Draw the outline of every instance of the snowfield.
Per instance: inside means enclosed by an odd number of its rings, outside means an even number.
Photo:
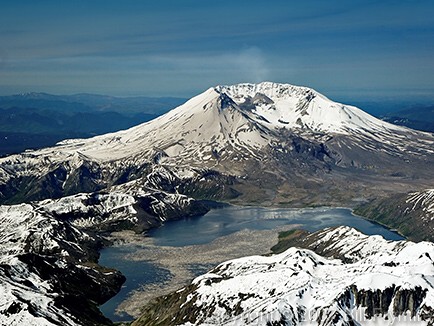
[[[320,248],[327,255],[333,253],[332,257],[322,257],[311,250],[292,247],[280,254],[267,257],[261,256],[246,257],[222,263],[208,273],[196,278],[190,286],[179,291],[168,298],[163,298],[161,303],[179,297],[179,301],[168,305],[168,310],[160,310],[160,314],[148,315],[147,323],[140,324],[140,320],[136,325],[151,325],[169,311],[174,322],[166,325],[265,325],[391,325],[398,321],[417,322],[417,325],[431,325],[434,321],[434,244],[426,242],[416,243],[405,241],[394,242],[385,240],[379,236],[367,236],[349,227],[332,228],[315,233],[316,240],[308,246],[312,248]]]
[[[97,251],[102,245],[101,239],[95,232],[128,228],[142,230],[161,225],[164,221],[207,212],[202,206],[196,205],[196,201],[186,196],[136,187],[130,190],[131,184],[113,188],[110,193],[101,193],[79,194],[62,198],[9,206],[4,205],[0,206],[0,325],[38,325],[107,325],[111,323],[100,315],[96,307],[115,295],[123,281],[119,273],[112,270],[107,271],[96,265]],[[90,312],[86,310],[93,306],[95,310]],[[83,302],[89,301],[88,306]]]
[[[130,129],[86,139],[66,140],[52,147],[0,158],[0,204],[0,221],[0,325],[111,325],[95,308],[117,293],[123,281],[121,274],[97,265],[98,251],[103,244],[101,233],[127,229],[142,232],[171,219],[202,215],[210,209],[196,198],[245,204],[349,206],[391,193],[412,192],[405,200],[410,212],[422,211],[424,223],[433,219],[433,191],[414,192],[422,188],[433,188],[434,135],[393,125],[375,118],[355,107],[331,101],[313,89],[285,84],[265,82],[212,87],[161,117]],[[421,324],[434,325],[433,273],[434,245],[427,242],[388,242],[380,237],[369,237],[349,228],[338,228],[316,233],[316,242],[309,247],[291,248],[281,254],[268,257],[247,257],[222,264],[163,301],[147,316],[148,325],[298,325],[307,322],[318,325],[388,325],[396,318],[416,318]]]

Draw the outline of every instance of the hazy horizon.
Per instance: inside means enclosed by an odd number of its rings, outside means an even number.
[[[226,0],[217,3],[200,2],[192,0],[148,2],[127,0],[56,2],[52,0],[37,1],[20,0],[2,3],[0,31],[3,41],[0,47],[0,96],[29,92],[44,92],[52,94],[66,94],[87,93],[126,97],[130,96],[175,97],[189,98],[215,85],[248,82],[272,81],[311,87],[333,99],[358,100],[369,98],[434,98],[434,43],[430,41],[434,33],[434,3],[430,1],[333,1],[326,2],[314,0],[301,3],[281,0],[266,4],[259,0],[230,2]]]
[[[434,100],[434,93],[426,92],[423,90],[416,90],[413,92],[397,94],[393,92],[383,91],[378,90],[376,91],[356,90],[341,92],[334,90],[321,94],[326,96],[331,100],[347,104],[358,103],[367,103],[371,102],[376,103],[400,103],[404,105],[407,104],[431,104]],[[78,96],[82,95],[121,98],[170,98],[183,100],[187,100],[198,95],[210,87],[208,87],[207,87],[188,97],[187,96],[163,95],[149,95],[145,93],[141,94],[140,93],[129,95],[120,95],[103,93],[81,92],[64,92],[56,93],[44,91],[28,91],[12,93],[0,93],[0,97],[9,97],[34,94],[45,94],[49,96]],[[310,87],[306,85],[295,85],[298,86],[303,86]],[[212,85],[211,87],[218,85]]]

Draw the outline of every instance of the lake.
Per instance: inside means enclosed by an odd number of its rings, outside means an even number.
[[[155,245],[167,247],[180,247],[207,244],[217,239],[245,229],[252,230],[272,230],[285,225],[296,224],[305,230],[313,232],[328,227],[345,225],[353,227],[368,235],[380,235],[389,240],[403,240],[402,236],[376,223],[371,222],[353,214],[350,209],[342,208],[307,208],[301,209],[249,207],[228,206],[220,209],[214,209],[202,217],[167,222],[161,227],[149,231],[148,236],[152,238]],[[132,320],[127,314],[121,315],[115,314],[116,307],[134,290],[146,284],[156,284],[164,282],[171,277],[171,273],[167,270],[158,267],[154,264],[144,261],[125,260],[125,256],[136,250],[135,245],[125,245],[106,248],[101,251],[100,264],[106,266],[118,269],[126,276],[127,280],[119,294],[100,307],[105,316],[114,321],[121,321]],[[198,275],[206,271],[202,268],[198,268],[193,275]]]

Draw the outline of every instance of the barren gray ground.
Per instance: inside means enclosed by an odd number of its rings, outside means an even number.
[[[179,247],[159,246],[155,245],[152,238],[142,236],[129,231],[116,232],[111,235],[111,240],[115,242],[114,246],[131,245],[137,246],[137,250],[126,256],[126,259],[151,262],[162,268],[169,270],[172,276],[168,281],[162,284],[158,284],[144,285],[140,288],[134,291],[126,300],[121,303],[117,309],[118,313],[125,312],[134,317],[140,316],[140,310],[150,299],[169,293],[182,287],[191,281],[195,277],[193,271],[195,265],[206,266],[210,268],[224,261],[250,255],[260,255],[270,253],[270,248],[277,243],[278,233],[296,227],[296,225],[285,225],[272,230],[259,231],[257,230],[243,230],[217,239],[208,244]]]

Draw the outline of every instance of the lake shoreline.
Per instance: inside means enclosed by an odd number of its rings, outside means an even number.
[[[298,228],[298,225],[288,225],[271,230],[243,230],[230,235],[221,237],[207,244],[178,247],[163,246],[155,245],[150,237],[141,240],[129,231],[117,232],[114,237],[122,240],[114,246],[134,248],[133,252],[125,255],[125,260],[132,262],[141,262],[154,265],[169,272],[166,280],[161,283],[153,283],[143,285],[132,291],[122,300],[116,309],[116,313],[121,315],[126,313],[134,317],[139,316],[141,307],[147,302],[161,295],[167,294],[178,289],[187,284],[198,275],[204,273],[225,261],[246,256],[271,254],[270,248],[276,243],[280,232]],[[194,266],[206,266],[206,269],[194,270],[190,268]],[[111,318],[118,322],[123,321],[112,314]]]
[[[111,234],[109,238],[113,247],[118,246],[134,247],[133,252],[125,254],[126,264],[130,261],[142,261],[169,271],[170,277],[162,284],[155,284],[142,285],[130,293],[122,300],[117,309],[118,312],[127,312],[134,317],[138,315],[141,307],[148,301],[155,297],[178,289],[192,280],[197,275],[188,269],[190,265],[198,265],[215,266],[224,261],[245,256],[270,254],[272,246],[278,242],[278,236],[280,232],[296,228],[304,229],[311,224],[316,224],[315,229],[321,229],[325,227],[324,223],[336,225],[345,224],[340,218],[346,217],[348,224],[363,221],[376,229],[390,231],[380,225],[372,223],[354,214],[352,209],[346,208],[314,207],[296,208],[284,208],[249,206],[238,206],[230,205],[225,208],[210,210],[215,214],[234,212],[243,216],[242,218],[251,222],[256,221],[259,230],[251,230],[247,229],[216,237],[211,241],[189,245],[173,243],[158,243],[158,233],[171,232],[176,233],[176,228],[183,225],[191,225],[200,229],[197,225],[206,221],[214,223],[213,217],[209,218],[208,214],[192,219],[184,219],[168,222],[161,227],[149,231],[146,235],[136,234],[132,231],[123,231]],[[218,249],[227,247],[229,242],[233,249],[233,254]],[[261,225],[264,221],[274,226],[267,230],[263,230]],[[113,312],[109,317],[115,321],[120,321]],[[103,258],[100,264],[104,263],[104,250],[110,250],[110,246],[101,251]],[[298,220],[303,221],[308,225],[289,222]],[[110,265],[113,267],[122,271],[122,267]],[[264,214],[263,218],[258,218],[258,214]],[[320,216],[319,220],[314,220],[315,216]],[[286,224],[281,225],[273,224],[277,222]],[[289,216],[282,219],[281,214]],[[206,271],[199,269],[200,274]],[[194,236],[201,236],[195,232]],[[189,256],[188,251],[194,253]],[[253,251],[252,244],[256,245]],[[333,224],[333,218],[337,221]],[[309,217],[314,219],[309,221]]]

